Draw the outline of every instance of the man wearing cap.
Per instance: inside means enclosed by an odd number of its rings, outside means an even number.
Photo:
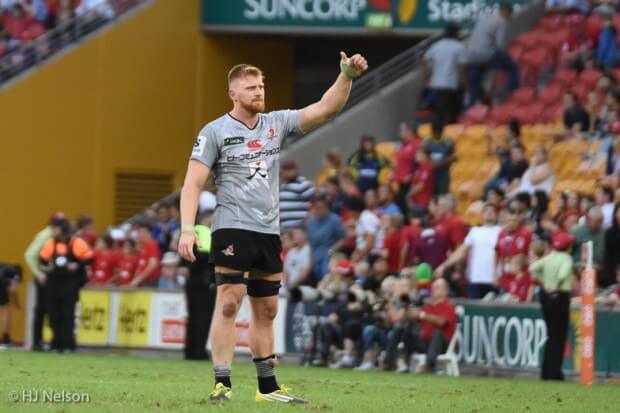
[[[44,319],[46,312],[46,300],[45,292],[46,274],[39,268],[39,253],[45,244],[53,235],[52,226],[60,224],[65,218],[64,212],[56,212],[50,217],[48,225],[36,235],[27,248],[24,255],[25,261],[32,274],[36,289],[36,298],[34,310],[32,329],[32,351],[42,351],[42,334]]]
[[[542,310],[546,325],[548,338],[545,346],[541,376],[542,380],[564,380],[562,368],[564,349],[568,331],[570,304],[570,293],[573,287],[573,259],[568,252],[575,240],[574,236],[563,232],[559,232],[553,236],[552,242],[553,250],[550,254],[532,263],[529,268],[531,273],[542,285],[542,292],[540,298]]]
[[[310,201],[315,193],[316,189],[312,182],[299,174],[296,162],[290,160],[283,163],[281,169],[281,177],[282,181],[279,194],[280,198],[280,230],[283,231],[296,227],[303,227],[308,216],[310,207]]]

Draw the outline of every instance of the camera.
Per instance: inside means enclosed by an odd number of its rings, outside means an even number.
[[[312,287],[306,286],[299,286],[290,290],[290,296],[291,302],[295,303],[302,302],[323,302],[336,301],[338,297],[337,296],[336,292],[326,289],[317,289]]]

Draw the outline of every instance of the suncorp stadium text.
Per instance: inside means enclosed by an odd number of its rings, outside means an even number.
[[[288,18],[306,20],[357,20],[361,12],[365,10],[367,6],[367,0],[246,0],[246,8],[243,15],[248,19],[254,20],[261,19],[271,20]]]

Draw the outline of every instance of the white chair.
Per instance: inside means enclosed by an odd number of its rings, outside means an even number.
[[[446,352],[438,356],[437,361],[437,365],[443,365],[447,376],[460,376],[460,372],[458,364],[458,357],[455,350],[457,339],[457,333],[453,334],[453,335]],[[420,373],[422,370],[422,366],[426,366],[426,354],[413,354],[411,357],[412,370],[416,373]]]

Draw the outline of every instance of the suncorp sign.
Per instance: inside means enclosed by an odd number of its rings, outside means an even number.
[[[412,32],[427,32],[441,29],[448,22],[465,22],[473,19],[480,13],[491,9],[495,0],[237,0],[215,1],[203,0],[202,22],[206,30],[230,31],[295,32],[329,31],[338,32],[356,32],[380,29],[385,31]],[[517,5],[525,0],[511,0]]]

